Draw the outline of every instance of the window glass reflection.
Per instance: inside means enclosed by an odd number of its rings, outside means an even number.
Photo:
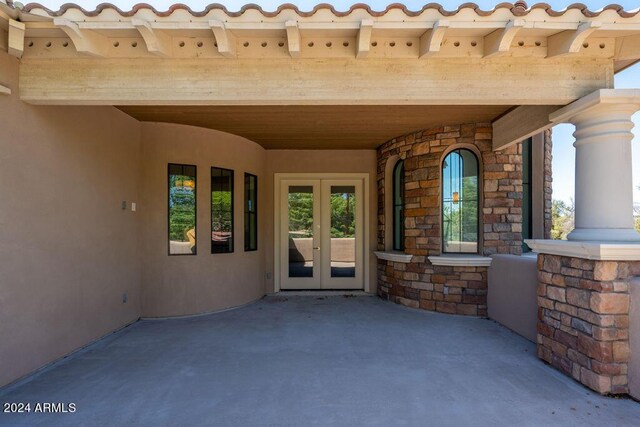
[[[356,255],[356,198],[354,186],[332,186],[330,198],[331,208],[331,277],[355,277]]]
[[[169,164],[168,173],[169,198],[168,203],[169,243],[169,255],[189,255],[196,254],[196,167],[191,165]]]
[[[443,161],[442,170],[442,184],[443,188],[442,213],[443,243],[443,252],[454,253],[478,253],[478,162],[474,153],[464,148],[450,152]]]
[[[288,231],[289,253],[289,277],[313,277],[314,253],[313,230],[313,186],[290,186],[288,196],[288,219],[289,227]]]
[[[212,232],[211,253],[228,253],[233,252],[234,248],[233,228],[234,222],[233,198],[234,192],[234,172],[231,170],[213,167],[211,171],[211,228]]]

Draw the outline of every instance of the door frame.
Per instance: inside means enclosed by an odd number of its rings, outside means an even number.
[[[329,179],[342,180],[362,180],[363,186],[363,208],[364,212],[363,239],[363,269],[364,291],[370,294],[370,276],[369,263],[370,253],[369,249],[370,237],[370,207],[369,180],[370,178],[368,173],[274,173],[274,198],[273,202],[274,210],[274,273],[273,277],[274,281],[274,292],[280,292],[281,262],[281,241],[280,237],[282,213],[280,208],[281,196],[281,181],[285,180],[308,179],[314,179],[325,180]]]

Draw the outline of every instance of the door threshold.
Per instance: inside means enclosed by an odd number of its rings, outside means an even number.
[[[368,293],[362,290],[282,290],[275,293],[268,294],[271,296],[355,296],[374,296],[374,294]]]

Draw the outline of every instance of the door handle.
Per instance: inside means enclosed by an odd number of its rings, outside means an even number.
[[[316,250],[320,250],[320,247],[315,247],[312,249]]]

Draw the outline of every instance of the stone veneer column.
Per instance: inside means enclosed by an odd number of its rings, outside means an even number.
[[[640,273],[640,262],[598,261],[540,253],[538,260],[539,279],[538,292],[539,321],[538,326],[538,356],[556,368],[597,392],[604,394],[620,394],[628,392],[629,332],[629,279]]]
[[[526,242],[538,254],[538,357],[590,388],[602,394],[621,394],[629,392],[629,369],[631,356],[629,336],[639,325],[630,325],[629,316],[631,303],[630,284],[635,283],[640,275],[640,234],[633,230],[631,164],[632,114],[640,108],[640,90],[607,90],[597,91],[553,113],[550,118],[554,123],[570,122],[576,125],[576,228],[569,236],[570,241],[532,240]]]
[[[575,197],[576,206],[575,215],[575,228],[568,236],[568,240],[589,241],[640,241],[640,234],[634,230],[633,211],[633,193],[631,147],[633,122],[630,117],[640,109],[640,90],[626,90],[604,89],[595,92],[561,109],[550,116],[551,121],[558,123],[569,122],[577,126],[574,133],[576,154]]]

